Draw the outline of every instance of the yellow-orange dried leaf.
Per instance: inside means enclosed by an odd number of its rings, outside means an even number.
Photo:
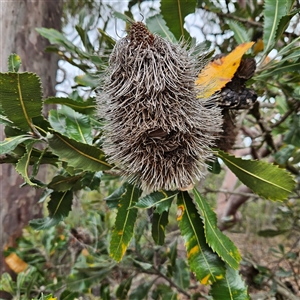
[[[10,255],[5,258],[5,261],[7,265],[8,265],[10,269],[16,273],[19,273],[24,271],[28,266],[29,265],[25,262],[19,257],[18,257],[16,253],[11,253]]]
[[[262,39],[259,39],[255,44],[253,48],[253,52],[255,55],[262,51],[263,51],[264,47],[264,44]]]
[[[227,55],[211,62],[200,72],[196,81],[196,85],[200,87],[202,93],[198,97],[208,98],[209,97],[221,89],[232,79],[240,64],[242,57],[247,50],[251,48],[254,42],[248,42],[239,45],[231,52]]]
[[[89,253],[87,249],[85,247],[83,250],[82,248],[81,254],[86,257],[90,254]]]

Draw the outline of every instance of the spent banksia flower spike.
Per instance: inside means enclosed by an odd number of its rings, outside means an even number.
[[[202,178],[206,160],[211,156],[211,148],[220,131],[222,120],[220,111],[210,99],[201,99],[201,91],[195,84],[195,79],[204,63],[196,56],[182,43],[174,44],[150,32],[142,22],[136,22],[131,25],[128,35],[117,42],[110,56],[109,65],[104,81],[104,87],[98,98],[99,115],[106,120],[103,139],[103,147],[109,161],[122,170],[122,174],[132,180],[137,180],[142,189],[149,191],[163,189],[183,188]]]

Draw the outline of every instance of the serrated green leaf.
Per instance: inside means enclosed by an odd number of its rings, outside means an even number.
[[[119,262],[124,255],[133,235],[134,226],[137,216],[137,208],[132,208],[137,201],[141,194],[141,190],[136,187],[136,185],[132,185],[128,183],[125,183],[124,186],[126,190],[124,194],[122,194],[118,204],[118,210],[115,223],[115,227],[112,233],[110,244],[110,256],[114,259]]]
[[[241,259],[241,256],[237,248],[229,238],[220,231],[217,225],[217,218],[215,213],[208,204],[201,196],[197,189],[194,187],[193,191],[196,203],[198,204],[200,210],[203,217],[205,234],[206,240],[214,252],[215,252],[227,263],[233,268],[236,269],[239,267],[239,263]]]
[[[106,162],[104,154],[99,148],[89,145],[80,143],[74,140],[72,140],[55,132],[48,136],[49,147],[53,150],[53,153],[57,155],[61,160],[67,162],[69,166],[87,171],[98,171],[110,169],[111,165]]]
[[[287,14],[287,1],[285,0],[265,0],[264,3],[264,8],[263,12],[264,18],[264,28],[263,32],[264,52],[266,53],[270,51],[276,41],[276,34],[279,23],[281,18]]]
[[[51,193],[50,198],[50,200],[47,206],[48,207],[49,215],[48,217],[40,219],[35,219],[29,222],[30,226],[36,230],[44,230],[56,225],[67,217],[69,213],[71,210],[73,197],[73,193],[70,191],[66,191],[64,192],[55,192]]]
[[[161,213],[165,211],[168,211],[171,204],[174,198],[178,193],[177,191],[168,191],[161,190],[151,193],[140,199],[139,200],[135,205],[135,207],[144,209],[148,209],[154,206],[156,206],[156,212],[160,214]]]
[[[278,26],[276,34],[276,40],[278,40],[280,39],[287,28],[289,24],[291,19],[298,13],[300,12],[300,9],[296,9],[288,13],[287,11],[287,14],[281,18],[279,23]],[[289,2],[293,2],[293,0],[292,1]]]
[[[35,187],[40,186],[32,181],[30,178],[31,177],[28,172],[29,171],[28,166],[29,168],[30,162],[31,154],[33,150],[33,143],[34,145],[35,141],[30,141],[30,142],[26,144],[26,150],[25,154],[21,157],[16,166],[16,171],[22,176],[26,183],[30,185]]]
[[[8,59],[8,71],[11,72],[18,72],[21,64],[22,63],[21,60],[20,56],[16,54],[10,54],[9,58]]]
[[[132,281],[133,277],[131,276],[125,280],[123,280],[121,284],[119,286],[116,292],[117,299],[121,300],[126,299],[127,299],[127,295],[131,286]]]
[[[235,21],[229,20],[227,23],[229,27],[233,32],[234,33],[234,37],[237,43],[240,44],[247,42],[250,42],[251,40],[249,36],[248,32],[244,26],[240,23]]]
[[[50,201],[49,201],[47,206],[49,213],[49,217],[53,219],[59,220],[58,222],[62,220],[66,217],[67,217],[71,209],[73,197],[73,193],[70,191],[67,191],[63,192],[53,192],[50,196]]]
[[[190,273],[187,265],[185,261],[181,258],[180,258],[176,260],[173,276],[174,282],[181,288],[185,290],[189,288],[190,282]]]
[[[5,154],[10,152],[14,150],[18,145],[27,140],[32,140],[32,136],[28,135],[18,135],[18,136],[6,138],[5,139],[4,141],[0,141],[0,154]]]
[[[153,213],[152,224],[152,237],[156,244],[159,245],[164,245],[165,237],[165,229],[168,224],[168,218],[169,212],[167,211],[165,211],[160,214],[155,212]]]
[[[176,41],[176,39],[174,35],[169,29],[166,24],[165,20],[163,19],[162,15],[158,14],[147,19],[146,22],[147,28],[148,28],[150,32],[157,34],[171,42],[175,43]]]
[[[89,117],[85,115],[81,114],[66,106],[64,106],[58,110],[51,110],[49,113],[49,121],[53,129],[70,138],[77,141],[82,143],[91,145],[93,141],[92,130],[90,123]]]
[[[292,177],[287,171],[276,166],[263,161],[244,160],[244,159],[235,157],[224,152],[219,149],[218,155],[228,167],[239,179],[243,183],[251,189],[255,193],[267,199],[276,200],[285,200],[294,188],[295,182]]]
[[[178,195],[178,208],[177,219],[179,223],[179,228],[184,239],[187,252],[188,261],[191,271],[195,273],[196,277],[200,282],[200,283],[206,285],[225,278],[225,270],[224,263],[212,249],[208,245],[205,238],[204,227],[194,203],[188,192],[180,192]]]
[[[0,103],[5,114],[13,123],[17,127],[26,131],[33,129],[32,118],[35,117],[40,116],[42,111],[42,94],[40,78],[36,74],[30,73],[0,73]]]
[[[85,114],[90,114],[94,113],[96,108],[95,105],[95,100],[94,98],[90,98],[85,101],[80,102],[69,98],[55,97],[50,97],[44,100],[44,104],[56,104],[65,105],[80,113]]]
[[[250,298],[248,294],[247,288],[238,271],[231,268],[227,266],[226,275],[226,277],[222,280],[216,282],[212,285],[209,294],[214,298],[212,299],[241,300],[250,300]]]
[[[161,13],[165,21],[167,26],[174,35],[178,41],[183,37],[187,40],[190,40],[190,35],[184,28],[185,17],[190,14],[195,12],[196,6],[196,0],[162,0],[160,7]]]

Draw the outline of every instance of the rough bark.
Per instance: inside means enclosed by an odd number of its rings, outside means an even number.
[[[41,37],[34,28],[40,27],[55,28],[59,30],[61,26],[62,6],[62,1],[58,0],[36,1],[22,0],[16,1],[0,1],[0,18],[1,22],[0,33],[0,72],[7,72],[7,59],[10,53],[16,53],[21,57],[22,63],[21,71],[27,71],[37,73],[41,78],[44,97],[55,95],[55,89],[57,65],[58,57],[53,54],[44,52],[45,48],[48,44],[47,40]],[[0,250],[1,258],[1,262],[0,274],[7,270],[3,258],[2,252],[3,248],[14,245],[15,239],[21,235],[23,227],[27,224],[29,220],[37,217],[41,215],[41,207],[37,204],[41,191],[32,188],[28,186],[18,188],[24,182],[11,165],[0,165],[0,204],[1,208],[0,215],[0,240],[1,246]],[[3,128],[0,128],[1,141],[4,139]],[[45,177],[45,168],[40,175]]]

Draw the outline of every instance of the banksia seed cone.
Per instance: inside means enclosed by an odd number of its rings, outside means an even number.
[[[199,63],[199,57],[193,56],[183,44],[174,44],[158,36],[151,34],[142,22],[137,22],[131,25],[128,35],[117,42],[111,55],[103,89],[98,98],[99,115],[108,121],[104,131],[104,138],[103,147],[109,161],[119,167],[125,176],[133,180],[137,180],[142,188],[149,191],[163,189],[183,188],[202,178],[205,161],[212,155],[210,149],[220,130],[222,121],[220,111],[210,100],[197,98],[197,94],[202,93],[195,85],[195,80],[203,63]]]

